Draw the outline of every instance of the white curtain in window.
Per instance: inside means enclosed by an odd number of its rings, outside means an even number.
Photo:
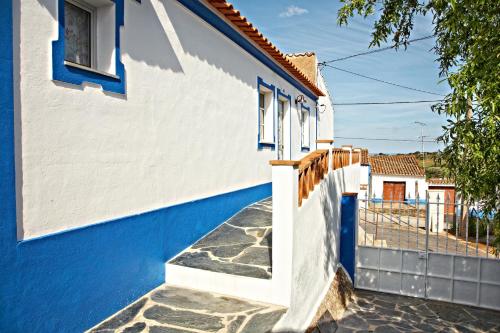
[[[91,14],[90,12],[65,1],[65,60],[78,64],[90,67],[91,65]]]

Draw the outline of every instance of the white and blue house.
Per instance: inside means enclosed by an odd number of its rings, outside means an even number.
[[[0,332],[75,332],[87,329],[165,281],[165,263],[244,207],[270,196],[272,191],[272,170],[269,160],[299,160],[333,137],[333,107],[313,54],[285,56],[225,1],[193,0],[8,0],[0,8],[1,46],[0,69],[0,222]],[[300,61],[307,57],[307,67]]]

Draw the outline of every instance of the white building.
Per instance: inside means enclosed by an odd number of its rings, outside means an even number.
[[[20,76],[16,78],[16,95],[19,168],[22,179],[18,188],[23,207],[19,220],[19,239],[27,239],[146,212],[181,203],[270,183],[271,175],[268,161],[274,159],[299,159],[316,148],[316,139],[333,139],[333,111],[320,74],[309,78],[257,32],[249,32],[218,10],[216,3],[193,1],[28,0],[16,3],[14,15],[18,31],[15,49]]]
[[[406,200],[411,201],[415,201],[418,192],[419,200],[425,199],[427,187],[424,170],[418,165],[418,161],[414,156],[404,155],[378,155],[369,157],[369,161],[371,173],[371,197],[375,199],[402,201]]]
[[[360,152],[360,185],[359,198],[362,199],[369,197],[370,191],[370,167],[368,157],[368,150],[361,148],[355,148],[354,151]]]
[[[0,46],[5,54],[0,59],[0,137],[0,188],[2,195],[0,210],[0,265],[2,310],[0,332],[82,332],[166,281],[165,263],[246,206],[273,195],[281,202],[273,205],[273,225],[279,246],[271,254],[280,258],[270,281],[257,281],[274,291],[265,296],[291,309],[288,329],[306,325],[332,280],[339,261],[340,196],[359,189],[358,166],[332,171],[328,160],[333,136],[333,108],[313,53],[285,56],[233,7],[223,0],[8,0],[0,8]],[[300,159],[320,148],[310,164],[299,174]],[[271,166],[269,160],[287,160]],[[299,189],[304,203],[299,208]],[[243,290],[230,284],[221,287]],[[320,173],[323,178],[307,179]]]

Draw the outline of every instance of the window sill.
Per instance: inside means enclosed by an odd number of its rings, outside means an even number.
[[[271,149],[273,151],[275,150],[276,144],[273,142],[265,142],[261,141],[259,142],[258,143],[258,148],[259,150],[266,149]]]
[[[90,72],[100,75],[108,77],[119,80],[120,78],[119,76],[109,73],[101,71],[85,66],[74,63],[68,61],[64,61],[64,65],[70,67],[76,68]]]

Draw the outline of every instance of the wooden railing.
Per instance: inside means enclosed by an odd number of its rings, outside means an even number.
[[[314,188],[325,176],[328,172],[329,168],[329,149],[320,149],[311,153],[299,161],[295,160],[273,160],[269,162],[273,166],[290,166],[298,169],[298,202],[299,208],[302,204],[303,200],[308,198],[309,194]],[[334,148],[332,151],[332,169],[334,170],[345,167],[350,165],[351,153],[349,150]],[[359,152],[354,154],[358,156],[357,160],[359,163],[360,156]]]
[[[352,164],[355,164],[360,162],[361,156],[361,152],[359,151],[353,151],[352,154]]]
[[[335,170],[350,165],[350,151],[338,148],[334,148],[332,151],[332,169]]]
[[[308,198],[309,194],[314,188],[314,186],[320,182],[328,172],[329,150],[317,150],[302,159],[299,164],[298,195],[298,203],[300,208],[303,200]]]

